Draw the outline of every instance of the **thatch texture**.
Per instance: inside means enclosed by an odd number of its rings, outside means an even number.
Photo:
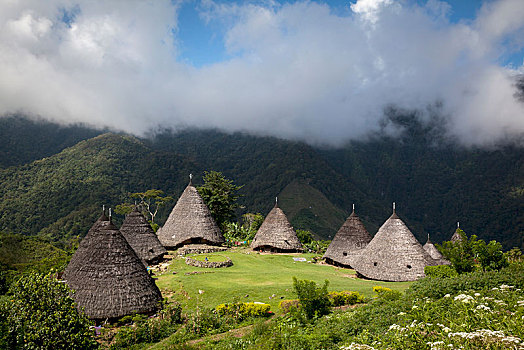
[[[257,250],[262,250],[278,252],[287,252],[302,251],[302,246],[295,231],[294,230],[287,219],[283,211],[276,205],[269,213],[257,232],[251,244],[252,249]]]
[[[351,255],[349,259],[350,265],[363,277],[376,280],[389,281],[412,281],[424,277],[424,267],[428,265],[436,265],[436,263],[423,248],[404,223],[394,212],[393,214],[380,228],[374,237],[365,248]]]
[[[452,236],[450,240],[450,241],[454,243],[463,241],[463,237],[461,236],[459,232],[459,228],[458,227]]]
[[[426,243],[423,247],[426,252],[439,264],[437,265],[449,265],[450,263],[449,261],[444,258],[444,257],[431,241],[430,242],[429,233],[428,235],[428,239]]]
[[[372,236],[368,232],[354,210],[344,223],[336,234],[323,257],[330,264],[346,266],[350,267],[351,266],[348,260],[349,255],[366,247],[368,243],[372,240]]]
[[[208,208],[194,186],[190,183],[180,197],[161,230],[157,234],[162,245],[168,249],[174,249],[186,244],[202,244],[219,245],[226,242],[219,228],[213,218]]]
[[[132,212],[127,215],[120,229],[121,232],[138,256],[146,265],[160,261],[165,253],[167,255],[167,250],[163,247],[151,226],[142,213],[135,207]]]
[[[75,290],[73,297],[78,305],[79,309],[83,309],[88,318],[99,320],[119,318],[134,313],[151,313],[156,311],[162,298],[160,292],[141,261],[118,229],[108,220],[102,217],[96,222],[82,241],[63,274],[63,278],[71,289]]]

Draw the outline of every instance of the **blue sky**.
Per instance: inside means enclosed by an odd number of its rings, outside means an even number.
[[[180,58],[197,67],[222,61],[230,58],[224,47],[223,36],[225,32],[224,28],[215,23],[207,23],[199,14],[200,0],[187,0],[182,3],[178,16],[179,21],[177,35],[179,42],[181,51]],[[482,5],[483,0],[449,0],[447,1],[451,7],[449,18],[450,22],[455,23],[463,21],[469,22],[475,18]],[[341,0],[317,0],[316,2],[328,4],[334,13],[341,16],[352,16],[350,4],[357,1]],[[511,64],[517,66],[521,65],[524,59],[524,51],[521,50],[505,57],[501,61],[502,64]],[[280,0],[279,4],[291,3],[295,2],[290,0],[284,1]],[[233,1],[219,0],[218,3],[232,3]],[[242,1],[235,1],[237,3],[242,3]]]
[[[69,123],[81,122],[96,126],[104,126],[140,135],[159,128],[201,127],[243,132],[338,146],[349,140],[363,138],[380,128],[385,108],[391,106],[414,111],[425,121],[437,112],[446,122],[447,133],[468,145],[491,145],[504,138],[524,135],[524,104],[516,87],[524,72],[524,0],[467,1],[463,0],[359,0],[293,1],[261,0],[239,1],[211,0],[136,0],[114,1],[70,0],[0,1],[0,116],[18,113]]]

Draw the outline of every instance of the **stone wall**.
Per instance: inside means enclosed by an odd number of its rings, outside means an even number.
[[[224,261],[215,262],[207,261],[202,261],[190,258],[191,257],[186,257],[185,260],[186,264],[190,265],[190,266],[206,268],[219,268],[232,266],[233,264],[232,259],[228,258]]]
[[[194,245],[187,245],[177,250],[177,254],[182,256],[190,254],[206,254],[216,252],[220,252],[225,251],[228,249],[224,247],[215,246],[203,245],[192,244]]]

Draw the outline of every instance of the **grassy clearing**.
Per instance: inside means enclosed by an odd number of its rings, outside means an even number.
[[[347,290],[356,291],[368,297],[373,295],[372,286],[381,285],[396,290],[402,291],[409,287],[410,282],[382,282],[357,279],[353,270],[336,268],[332,266],[294,261],[294,257],[303,257],[310,261],[314,254],[273,255],[258,254],[246,248],[233,248],[232,251],[200,255],[201,258],[207,256],[210,261],[216,257],[221,260],[225,255],[233,261],[233,267],[216,269],[200,268],[186,265],[183,258],[175,258],[166,272],[158,276],[157,284],[165,297],[172,301],[177,301],[181,303],[185,311],[194,309],[198,306],[213,308],[220,303],[239,302],[262,302],[270,304],[272,312],[279,313],[278,304],[283,299],[295,299],[292,286],[292,277],[311,280],[321,284],[326,278],[330,282],[329,291],[338,291]]]
[[[185,257],[189,257],[195,260],[202,261],[206,261],[205,259],[207,258],[209,262],[222,262],[227,260],[228,258],[227,256],[220,254],[215,253],[213,254],[199,254],[201,255],[194,254],[188,255]]]

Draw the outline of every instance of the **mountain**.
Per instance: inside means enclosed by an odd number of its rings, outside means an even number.
[[[100,135],[103,131],[98,130],[79,124],[64,126],[37,119],[32,119],[21,116],[8,116],[0,118],[0,154],[0,168],[23,164],[56,154],[66,148],[72,146],[81,141]]]
[[[332,237],[355,203],[359,215],[370,232],[374,233],[391,213],[391,202],[397,202],[397,212],[421,242],[425,242],[428,232],[436,243],[449,239],[458,220],[468,234],[477,234],[481,239],[497,239],[508,249],[514,246],[522,247],[522,235],[524,231],[524,149],[510,143],[489,149],[465,148],[446,138],[438,127],[424,124],[412,117],[391,120],[398,130],[395,138],[386,133],[378,133],[363,141],[354,141],[338,149],[314,147],[303,143],[240,133],[229,134],[214,130],[163,131],[144,139],[125,135],[105,134],[82,141],[57,153],[32,162],[26,152],[10,155],[12,164],[22,164],[0,170],[0,231],[43,236],[55,241],[65,241],[78,235],[83,236],[99,214],[102,204],[113,206],[124,201],[128,193],[157,188],[177,198],[188,183],[188,173],[195,173],[194,184],[202,183],[203,170],[219,170],[238,185],[242,185],[239,214],[246,212],[259,212],[266,215],[273,206],[275,197],[279,195],[280,205],[296,228],[309,229],[319,238]],[[157,223],[162,224],[174,204],[174,200],[159,213]],[[28,135],[21,133],[16,138],[20,144],[29,144]],[[57,145],[64,145],[67,136],[55,134]]]
[[[30,235],[38,234],[56,241],[65,240],[78,235],[83,236],[101,212],[101,205],[113,206],[123,202],[129,192],[136,192],[151,188],[165,188],[173,191],[182,189],[181,185],[176,179],[186,177],[189,172],[199,168],[179,156],[151,150],[139,140],[130,136],[110,134],[104,134],[82,142],[55,155],[20,166],[0,170],[0,231]]]
[[[318,238],[327,239],[332,239],[334,235],[345,221],[347,214],[342,210],[338,208],[321,192],[302,180],[294,180],[283,189],[279,194],[278,199],[280,207],[284,208],[288,219],[294,228],[309,228]]]

